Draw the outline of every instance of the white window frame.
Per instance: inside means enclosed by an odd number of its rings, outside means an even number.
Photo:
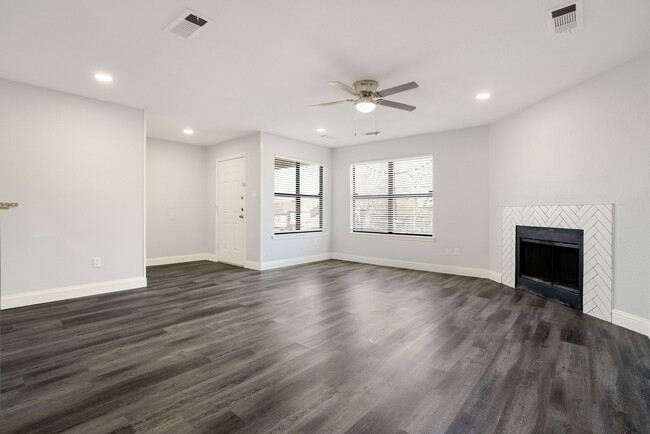
[[[307,196],[320,198],[320,229],[316,230],[300,230],[294,231],[276,232],[275,223],[275,220],[272,239],[290,239],[308,237],[315,237],[324,236],[325,228],[325,188],[326,166],[325,164],[318,162],[305,160],[293,157],[289,157],[281,155],[274,155],[274,196],[274,201],[277,196],[288,197]],[[280,159],[290,161],[296,163],[310,165],[316,165],[320,167],[320,193],[318,196],[308,195],[301,195],[297,193],[293,195],[290,194],[276,193],[275,188],[275,163],[276,159]],[[274,212],[274,219],[275,217],[275,210]]]
[[[433,164],[433,154],[426,154],[422,155],[418,155],[400,156],[375,160],[364,160],[350,163],[350,179],[349,218],[349,236],[368,238],[381,238],[398,239],[420,241],[435,241],[436,237],[433,226],[433,214],[431,224],[432,230],[431,234],[412,234],[385,232],[355,231],[354,226],[354,187],[355,183],[354,174],[354,166],[363,164],[392,163],[402,160],[408,160],[422,158],[430,158]],[[405,195],[399,195],[403,197],[431,197],[433,201],[433,175],[432,178],[432,184],[430,192],[426,195],[421,194]],[[364,195],[368,197],[386,196],[389,199],[394,197],[390,192],[385,195]],[[356,197],[363,198],[363,195]],[[431,170],[433,171],[433,165]]]

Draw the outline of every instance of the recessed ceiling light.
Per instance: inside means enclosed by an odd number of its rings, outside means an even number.
[[[194,130],[190,129],[185,129],[183,130],[184,134],[189,135],[190,135],[194,134]]]
[[[316,132],[322,133],[326,131],[326,129],[324,128],[318,128],[317,127]]]
[[[94,76],[96,80],[108,83],[113,81],[113,77],[107,74],[101,73],[96,73]]]
[[[490,98],[490,93],[480,93],[476,95],[476,99],[479,100],[485,100]]]

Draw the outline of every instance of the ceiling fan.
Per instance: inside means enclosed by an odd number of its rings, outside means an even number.
[[[373,111],[377,105],[385,106],[408,111],[416,110],[415,106],[405,104],[383,99],[383,97],[412,89],[418,87],[418,84],[414,81],[379,91],[377,91],[378,86],[378,82],[374,80],[361,80],[354,83],[352,87],[336,81],[328,82],[328,84],[354,95],[357,99],[348,99],[309,106],[309,108],[319,107],[333,105],[346,102],[353,102],[357,110],[362,113],[368,113]]]

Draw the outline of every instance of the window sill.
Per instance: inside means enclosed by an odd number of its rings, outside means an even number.
[[[326,230],[319,232],[294,233],[278,234],[273,234],[272,239],[277,240],[293,239],[304,238],[309,238],[326,237],[327,235]]]
[[[391,234],[381,234],[367,233],[349,232],[348,236],[354,237],[365,238],[370,238],[389,239],[405,241],[430,242],[435,242],[436,238],[435,233],[432,237],[416,236],[407,235]]]

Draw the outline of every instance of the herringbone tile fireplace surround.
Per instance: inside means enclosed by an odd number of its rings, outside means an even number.
[[[580,205],[545,205],[509,207],[502,207],[502,284],[515,287],[515,273],[516,249],[515,229],[517,225],[574,229],[583,229],[584,235],[583,313],[611,322],[612,318],[613,262],[613,204],[584,204]]]

